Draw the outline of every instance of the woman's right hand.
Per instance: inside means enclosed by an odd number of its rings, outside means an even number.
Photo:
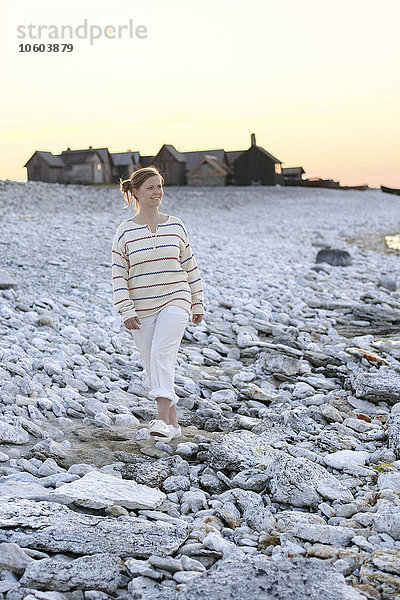
[[[141,324],[139,317],[132,317],[125,321],[124,324],[127,329],[140,329],[139,325]]]

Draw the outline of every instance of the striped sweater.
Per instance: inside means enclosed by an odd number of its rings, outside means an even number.
[[[114,307],[124,322],[133,316],[144,317],[156,313],[168,304],[182,306],[189,314],[204,314],[204,301],[201,276],[192,250],[187,231],[181,218],[169,215],[167,222],[158,224],[155,234],[151,232],[149,225],[135,223],[131,217],[118,226],[112,244],[112,272]]]

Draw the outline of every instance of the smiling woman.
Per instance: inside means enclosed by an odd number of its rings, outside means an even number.
[[[114,297],[114,308],[118,311],[125,326],[130,331],[141,356],[150,385],[149,399],[156,399],[158,407],[158,418],[150,423],[150,434],[156,439],[168,441],[181,434],[177,420],[176,405],[178,398],[174,389],[175,364],[180,343],[191,314],[193,323],[200,323],[204,314],[202,281],[185,225],[179,217],[160,213],[159,209],[163,196],[163,177],[153,165],[136,170],[129,179],[120,182],[120,187],[129,208],[133,197],[136,205],[137,215],[120,224],[116,231],[112,246],[112,274]]]

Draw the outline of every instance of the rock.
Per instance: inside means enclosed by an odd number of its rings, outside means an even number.
[[[51,458],[47,458],[42,464],[39,468],[37,472],[39,476],[45,476],[52,475],[56,473],[66,472],[63,468],[59,467],[55,460]]]
[[[237,395],[234,390],[230,389],[223,390],[219,390],[211,393],[211,401],[218,403],[224,403],[228,405],[236,404],[237,400]]]
[[[388,419],[387,426],[388,444],[390,448],[392,448],[396,455],[397,459],[400,459],[400,402],[397,402],[392,408]]]
[[[11,480],[0,483],[0,497],[7,498],[25,498],[33,500],[44,500],[49,498],[50,494],[50,490],[37,483],[18,481],[11,479]]]
[[[336,570],[334,566],[316,558],[307,559],[302,557],[282,558],[276,562],[264,556],[246,557],[239,561],[234,557],[229,557],[220,561],[217,566],[207,573],[192,580],[177,594],[177,600],[197,600],[208,598],[219,600],[250,598],[254,600],[296,600],[321,600],[365,600],[364,596],[346,584],[344,577]]]
[[[381,367],[378,372],[362,372],[351,375],[350,379],[352,387],[355,392],[356,397],[375,402],[383,400],[392,405],[396,403],[400,395],[400,374],[388,367]]]
[[[178,572],[174,574],[173,579],[178,583],[186,584],[188,583],[200,575],[200,572],[196,571],[181,571],[183,572]]]
[[[334,453],[325,455],[323,459],[326,465],[335,469],[340,470],[354,474],[374,475],[375,473],[373,469],[362,469],[363,465],[369,460],[370,456],[368,452],[364,451],[341,450]]]
[[[36,325],[39,327],[44,327],[42,326],[53,328],[51,329],[56,329],[55,323],[54,322],[52,318],[48,315],[40,315],[37,320]]]
[[[336,423],[325,428],[318,434],[316,441],[317,447],[322,450],[332,453],[341,450],[352,450],[358,446],[359,443],[356,437],[336,428],[339,424]]]
[[[199,482],[200,485],[203,489],[212,494],[217,494],[223,492],[226,488],[231,486],[226,484],[211,470],[207,466],[205,470],[200,477]]]
[[[90,556],[84,556],[67,563],[51,558],[34,561],[28,564],[23,575],[20,580],[20,584],[39,589],[67,590],[82,589],[98,589],[102,591],[112,593],[118,588],[120,581],[119,573],[122,567],[119,556],[105,553],[97,553]]]
[[[382,287],[391,291],[396,291],[397,289],[397,285],[396,280],[392,277],[385,275],[383,275],[378,278],[378,285]]]
[[[191,442],[182,442],[177,445],[175,449],[175,453],[179,455],[183,458],[187,460],[194,460],[196,457],[199,450],[199,445]]]
[[[329,248],[331,249],[323,249],[319,250],[317,254],[315,259],[316,263],[326,262],[332,266],[347,266],[352,265],[352,260],[351,256],[348,251],[337,249]]]
[[[294,357],[278,352],[271,351],[267,352],[261,352],[254,364],[257,376],[265,376],[265,373],[273,373],[282,374],[286,376],[292,376],[301,373],[301,361]]]
[[[58,488],[50,492],[49,499],[66,504],[74,503],[78,505],[96,509],[109,507],[115,504],[122,506],[129,509],[153,509],[159,506],[166,497],[163,492],[135,482],[118,478],[108,474],[96,471],[90,471],[81,478]]]
[[[343,422],[343,418],[339,411],[336,408],[329,404],[323,404],[321,405],[320,405],[319,409],[321,413],[328,421],[333,422],[339,422],[339,423]]]
[[[270,533],[275,528],[276,522],[275,518],[271,513],[268,508],[264,507],[257,507],[253,505],[249,505],[243,512],[243,519],[247,524],[250,527],[254,530],[261,533],[261,532]]]
[[[394,507],[390,503],[385,503],[380,506],[378,511],[373,517],[373,523],[375,527],[378,532],[383,532],[388,534],[395,540],[400,541],[400,506]]]
[[[392,471],[392,472],[381,473],[378,478],[378,490],[387,489],[393,490],[396,494],[400,494],[400,472],[396,472]]]
[[[309,547],[307,551],[307,555],[310,556],[323,559],[332,558],[336,558],[338,554],[338,548],[328,545],[317,543]]]
[[[13,277],[8,272],[3,269],[0,269],[0,290],[12,289],[17,287],[19,285],[18,284],[17,280]]]
[[[120,470],[124,479],[133,479],[136,483],[148,486],[153,488],[161,486],[170,474],[170,469],[167,463],[161,459],[153,462],[148,462],[136,464],[129,464],[122,466]]]
[[[233,477],[231,481],[232,485],[240,487],[241,489],[254,491],[259,492],[263,490],[268,482],[268,478],[266,474],[258,471],[260,470],[253,468],[243,470]]]
[[[204,537],[203,542],[204,547],[214,551],[222,553],[223,556],[235,556],[237,560],[239,560],[244,557],[244,552],[233,543],[229,541],[224,538],[217,532],[212,531]]]
[[[46,373],[50,376],[55,375],[61,375],[62,373],[62,366],[54,359],[50,357],[44,357],[43,360],[43,368]]]
[[[274,501],[298,507],[317,507],[322,498],[335,499],[344,502],[349,502],[353,500],[351,492],[335,477],[320,465],[314,463],[304,458],[293,458],[281,454],[271,462],[267,470],[269,482],[270,495]]]
[[[258,435],[248,431],[238,431],[223,435],[219,439],[212,442],[208,448],[208,459],[212,467],[219,469],[225,469],[237,471],[241,471],[246,468],[256,467],[264,470],[272,461],[278,452],[270,446],[268,436],[264,434]]]
[[[93,397],[90,397],[85,399],[85,412],[89,415],[94,416],[99,413],[107,413],[107,408],[105,404],[97,399]]]
[[[175,559],[171,557],[162,557],[155,555],[149,557],[148,562],[154,567],[160,569],[165,570],[169,572],[174,573],[178,571],[182,571],[183,567],[183,561]]]
[[[292,528],[288,527],[293,531],[293,535],[306,541],[314,543],[316,542],[330,546],[341,547],[348,546],[354,537],[355,531],[347,527],[326,525],[304,524],[298,524]]]
[[[135,426],[140,425],[140,421],[134,415],[130,414],[117,414],[114,421],[116,426]],[[149,438],[144,438],[147,439]]]
[[[197,571],[202,573],[206,572],[206,569],[204,565],[200,562],[199,561],[189,557],[185,555],[182,555],[181,560],[182,567],[187,571]]]
[[[176,476],[171,476],[164,480],[163,484],[163,488],[166,493],[174,492],[180,490],[189,490],[190,486],[190,482],[189,478],[183,475],[178,475]]]
[[[9,501],[0,499],[0,541],[14,542],[23,547],[42,549],[48,552],[64,552],[78,554],[112,553],[122,557],[127,556],[146,558],[153,554],[164,556],[172,554],[183,544],[189,535],[187,523],[176,519],[173,524],[159,521],[152,522],[130,517],[115,518],[86,514],[74,511],[65,506],[52,502],[38,502],[22,499]]]
[[[17,544],[4,542],[5,543],[0,543],[0,569],[4,569],[11,572],[19,574],[23,573],[28,564],[34,560],[21,548]]]
[[[207,503],[206,496],[204,492],[200,490],[190,490],[183,493],[181,500],[181,508],[182,514],[187,514],[191,512],[196,513],[203,509],[207,509]]]
[[[238,333],[237,338],[237,346],[240,348],[244,348],[255,345],[260,341],[257,334],[257,330],[251,327],[242,327]]]
[[[400,549],[396,547],[394,548],[381,548],[374,551],[362,564],[360,570],[360,581],[371,586],[383,594],[383,598],[396,598],[400,589]]]
[[[0,443],[20,444],[19,445],[28,443],[29,439],[28,433],[21,427],[14,426],[3,421],[0,421]]]

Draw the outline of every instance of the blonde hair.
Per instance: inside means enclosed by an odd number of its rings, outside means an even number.
[[[134,171],[129,179],[123,180],[120,177],[120,189],[124,196],[125,200],[127,204],[123,207],[124,209],[129,207],[134,196],[135,202],[136,211],[139,212],[139,201],[137,197],[133,193],[133,189],[139,189],[140,187],[146,180],[155,175],[159,175],[161,179],[161,183],[164,184],[164,179],[158,170],[153,164],[147,167],[139,168],[135,171]]]

